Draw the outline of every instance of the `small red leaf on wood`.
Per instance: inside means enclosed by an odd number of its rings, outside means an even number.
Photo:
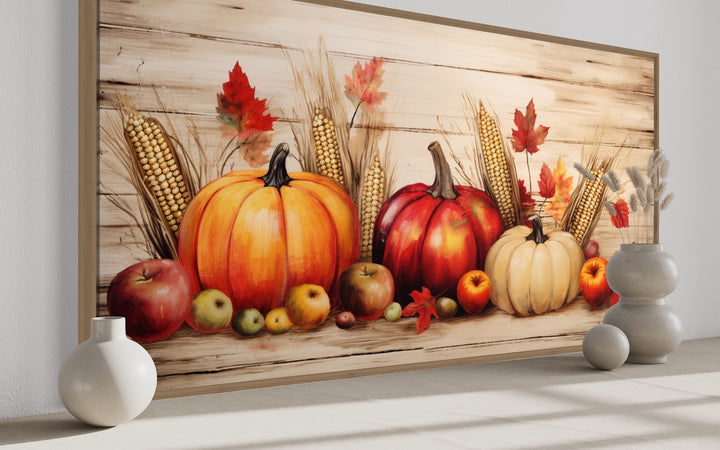
[[[436,298],[432,296],[428,288],[423,286],[421,291],[416,290],[410,293],[410,295],[414,301],[406,306],[402,312],[403,317],[409,317],[417,314],[416,326],[417,334],[421,333],[430,326],[431,317],[438,317],[436,310]]]

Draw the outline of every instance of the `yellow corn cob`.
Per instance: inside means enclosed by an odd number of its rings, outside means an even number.
[[[345,182],[344,175],[341,163],[339,148],[334,122],[330,118],[326,117],[320,109],[316,108],[312,124],[316,155],[316,160],[318,172],[332,178],[345,188]]]
[[[384,191],[385,173],[380,162],[379,154],[376,154],[363,179],[361,198],[361,220],[362,230],[360,259],[366,261],[371,259],[372,255],[373,233],[375,222],[379,211],[384,199]]]
[[[125,127],[125,138],[134,151],[135,160],[143,182],[152,194],[163,217],[167,227],[176,237],[183,213],[190,200],[190,194],[182,173],[175,150],[164,129],[154,118],[145,118],[142,114],[136,113],[130,116]]]
[[[479,102],[476,119],[482,157],[482,164],[484,168],[485,188],[497,204],[505,229],[508,229],[518,224],[518,208],[514,184],[514,162],[508,158],[498,126],[494,119],[488,113],[482,102]]]
[[[605,191],[605,184],[601,179],[605,172],[603,168],[590,169],[590,173],[595,177],[594,181],[585,180],[585,183],[582,194],[576,208],[573,210],[570,225],[568,230],[575,238],[579,244],[584,245],[587,236],[593,231],[592,228],[601,209],[601,204]]]

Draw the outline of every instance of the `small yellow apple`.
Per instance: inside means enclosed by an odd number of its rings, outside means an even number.
[[[287,311],[285,307],[277,307],[268,312],[265,318],[265,326],[268,331],[273,334],[280,334],[289,330],[293,325],[293,324],[288,316]]]
[[[315,328],[324,323],[328,316],[330,311],[330,300],[328,295],[322,286],[310,284],[304,284],[292,288],[289,293],[285,305],[288,317],[295,327],[299,329],[308,329]]]
[[[215,333],[229,326],[233,315],[233,307],[232,302],[229,297],[222,292],[216,289],[208,289],[202,291],[196,295],[192,302],[191,310],[186,320],[189,325],[195,329],[203,333]]]

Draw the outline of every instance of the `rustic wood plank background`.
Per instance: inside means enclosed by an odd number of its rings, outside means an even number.
[[[216,95],[237,60],[261,98],[269,98],[270,112],[277,117],[273,142],[294,142],[290,124],[301,120],[292,111],[298,104],[286,54],[293,58],[318,51],[320,33],[340,80],[356,64],[381,55],[385,60],[382,91],[386,91],[384,126],[397,172],[392,191],[414,181],[433,182],[433,168],[426,147],[432,140],[447,141],[460,156],[474,144],[465,113],[464,93],[482,99],[498,113],[502,133],[510,139],[515,107],[522,110],[532,97],[538,113],[538,124],[550,126],[549,137],[529,162],[534,184],[543,161],[553,168],[561,155],[576,185],[580,177],[571,163],[587,161],[593,138],[607,155],[626,145],[620,153],[621,164],[643,166],[655,143],[655,56],[521,34],[513,35],[302,2],[282,0],[236,0],[223,3],[185,0],[140,0],[133,2],[100,0],[98,98],[100,127],[109,127],[120,118],[117,106],[120,99],[172,126],[194,159],[199,159],[197,147],[191,143],[188,126],[197,127],[205,153],[213,160],[225,144],[216,117]],[[603,310],[591,311],[581,299],[561,311],[532,318],[514,318],[497,310],[476,316],[435,323],[423,335],[414,335],[414,318],[393,324],[380,320],[342,332],[330,323],[317,331],[242,339],[231,331],[202,337],[185,326],[171,339],[147,345],[159,370],[158,396],[248,387],[421,366],[577,349],[585,331],[602,319]],[[107,200],[109,193],[121,197],[137,212],[134,190],[122,177],[108,148],[100,146],[98,312],[103,315],[107,285],[116,273],[132,263],[149,258],[139,239],[139,229]],[[601,256],[610,257],[619,247],[620,237],[604,212],[593,238],[601,243]],[[518,177],[528,179],[524,156],[517,154]],[[237,160],[235,169],[247,167]]]

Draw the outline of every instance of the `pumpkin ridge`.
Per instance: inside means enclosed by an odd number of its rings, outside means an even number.
[[[234,225],[237,220],[238,212],[249,196],[261,188],[261,184],[255,183],[255,178],[231,183],[218,189],[210,198],[203,213],[202,219],[197,229],[198,240],[196,242],[196,259],[199,279],[204,288],[212,288],[219,289],[227,295],[232,294],[232,283],[226,269],[222,271],[222,275],[213,275],[213,271],[209,272],[210,282],[208,282],[207,267],[201,267],[200,261],[205,261],[204,265],[208,266],[208,261],[201,257],[200,251],[202,242],[199,237],[210,223],[215,217],[208,217],[207,210],[221,208],[222,205],[218,206],[212,201],[233,200],[233,206],[237,208],[232,212],[233,216],[228,225],[223,231],[226,235],[215,237],[217,244],[211,243],[203,251],[213,253],[208,267],[213,268],[217,265],[214,260],[218,258],[217,252],[224,248],[226,253],[222,267],[227,267],[230,250],[229,246]],[[222,194],[226,195],[225,199],[219,198]],[[206,275],[202,277],[201,268]],[[240,203],[235,203],[239,199]],[[246,184],[248,182],[253,184]]]
[[[493,243],[497,241],[503,233],[501,216],[497,213],[496,220],[493,220],[493,216],[489,214],[481,218],[486,207],[489,210],[495,209],[497,212],[497,207],[494,201],[483,191],[479,189],[467,186],[456,186],[459,196],[454,200],[460,205],[468,216],[472,228],[476,246],[478,248],[476,265],[478,269],[483,270],[488,252]],[[494,223],[497,227],[495,233],[491,232]]]
[[[331,299],[339,281],[339,277],[337,274],[340,274],[344,268],[341,269],[341,257],[340,246],[342,245],[339,240],[340,237],[336,228],[336,224],[333,213],[329,210],[324,201],[316,196],[314,192],[303,188],[301,183],[294,183],[292,187],[304,193],[318,202],[322,208],[322,210],[326,212],[328,220],[334,224],[331,228],[336,243],[335,248],[335,267],[334,272],[336,275],[334,278],[328,290],[328,294],[330,294]],[[300,180],[303,181],[308,181],[323,186],[320,184],[310,180]]]
[[[309,283],[320,285],[328,292],[338,274],[333,272],[332,278],[323,280],[327,275],[326,267],[317,267],[328,262],[321,257],[314,265],[310,273],[319,273],[321,278],[317,280],[306,280],[308,274],[299,270],[305,276],[298,280],[291,280],[299,272],[291,269],[293,261],[289,252],[294,248],[290,244],[296,242],[307,242],[303,240],[296,240],[297,232],[291,236],[290,232],[294,230],[292,222],[288,217],[296,217],[302,221],[308,213],[300,214],[295,213],[295,208],[300,208],[299,203],[302,197],[294,198],[298,201],[288,202],[287,196],[295,196],[300,195],[309,199],[315,213],[313,217],[313,223],[318,225],[312,232],[317,236],[325,236],[320,229],[324,222],[328,224],[327,228],[334,229],[334,220],[323,203],[296,186],[285,185],[280,190],[286,227],[286,239],[288,254],[288,286],[293,287],[299,284]],[[331,246],[338,247],[337,234],[333,231],[328,240]],[[333,254],[333,262],[327,264],[328,268],[337,266],[337,254]],[[317,220],[320,214],[323,214],[322,220]],[[302,263],[307,263],[307,259],[300,259]],[[315,248],[325,249],[316,244]]]
[[[430,218],[433,212],[442,201],[441,199],[433,199],[423,192],[417,201],[411,202],[412,208],[405,206],[396,214],[388,229],[385,244],[385,251],[383,255],[381,264],[385,265],[392,273],[396,284],[396,296],[401,303],[407,303],[409,299],[409,294],[413,289],[417,289],[421,271],[421,259],[423,244]],[[427,219],[421,228],[417,226],[417,237],[410,242],[406,237],[408,233],[403,233],[401,227],[406,224],[412,227],[417,223],[418,210],[422,213],[429,210]],[[434,207],[423,207],[430,201]],[[418,270],[406,270],[409,264],[413,268]],[[404,271],[405,275],[401,276]],[[408,247],[412,247],[409,251]]]
[[[410,205],[424,198],[425,191],[423,190],[403,192],[398,191],[385,203],[379,212],[376,221],[375,228],[373,231],[373,262],[380,264],[385,257],[385,253],[386,241],[389,234],[396,219],[403,210]],[[399,209],[394,216],[390,218],[390,224],[387,228],[387,230],[383,230],[381,224],[385,218],[387,210],[397,198],[407,194],[415,194],[414,197],[409,195],[410,200]]]
[[[279,209],[283,213],[279,215],[282,217],[283,227],[284,234],[283,239],[285,243],[285,268],[284,268],[286,276],[285,277],[285,286],[283,291],[284,293],[282,297],[281,302],[283,306],[290,289],[289,283],[290,285],[290,258],[288,242],[288,233],[287,220],[284,200],[281,189],[278,187],[279,205]]]
[[[469,264],[461,271],[464,273],[477,268],[478,252],[477,241],[471,221],[464,206],[454,199],[446,199],[440,202],[428,219],[422,241],[420,252],[421,257],[419,266],[420,274],[420,279],[430,280],[433,276],[423,273],[424,267],[429,261],[423,258],[425,247],[429,242],[429,233],[440,231],[446,230],[446,223],[442,220],[454,216],[465,219],[454,225],[449,241],[444,240],[442,246],[444,251],[433,250],[430,254],[430,261],[444,259],[438,255],[443,255],[452,248],[450,241],[460,238],[472,240],[472,246],[462,245],[466,255],[456,255],[456,260],[452,262],[455,268],[459,267],[469,252],[474,251],[475,253],[472,258],[468,258],[464,262]],[[440,270],[435,271],[442,273],[445,280],[440,286],[435,285],[436,290],[442,292],[446,295],[454,296],[457,282],[462,274],[448,281],[448,275],[447,266],[443,266]],[[428,283],[427,287],[432,290],[433,286]],[[434,230],[429,230],[432,224]]]
[[[227,253],[226,268],[237,268],[237,264],[233,264],[234,253],[232,252],[234,243],[233,234],[241,217],[247,217],[242,208],[249,204],[252,197],[256,197],[262,195],[265,188],[261,186],[257,189],[246,196],[240,204],[236,206],[235,219],[230,227],[231,233],[230,238],[227,243]],[[264,309],[254,304],[251,297],[250,302],[245,301],[241,302],[239,300],[247,297],[247,293],[242,292],[242,286],[238,287],[236,282],[230,277],[229,282],[233,301],[243,305],[241,309],[246,309],[249,307],[254,307],[262,310]],[[287,279],[287,251],[285,251],[286,275],[282,281],[283,286],[280,291],[280,299],[274,299],[272,307],[280,306],[284,299],[284,295],[288,292]],[[277,214],[282,222],[282,229],[287,231],[284,214]],[[279,203],[282,203],[282,197],[278,191],[277,195]],[[279,282],[278,277],[275,277],[275,283]],[[261,311],[265,313],[268,311]]]
[[[188,206],[185,216],[185,221],[181,222],[180,229],[178,235],[178,258],[191,275],[197,291],[201,289],[197,264],[198,224],[201,222],[210,201],[221,187],[204,198],[202,192],[198,193]],[[185,234],[190,232],[193,231],[191,236],[192,242],[185,246],[186,239]],[[200,210],[195,218],[193,211],[201,201],[203,202]],[[189,231],[185,231],[189,225],[187,225],[193,218],[196,223],[194,228],[190,228]],[[234,183],[233,181],[223,187],[227,186]]]
[[[329,189],[335,193],[344,197],[352,203],[352,201],[347,191],[333,179],[324,175],[306,172],[289,172],[288,174],[291,179],[288,185],[294,188],[297,184],[296,181],[310,183],[323,186]],[[333,183],[329,183],[328,179],[334,182]]]
[[[430,225],[433,221],[433,218],[445,201],[442,197],[441,200],[434,208],[424,225],[424,229],[422,233],[418,238],[420,243],[418,250],[418,268],[417,272],[416,281],[413,283],[417,286],[418,280],[422,278],[421,275],[423,272],[423,259],[422,257],[424,250],[426,239]]]

